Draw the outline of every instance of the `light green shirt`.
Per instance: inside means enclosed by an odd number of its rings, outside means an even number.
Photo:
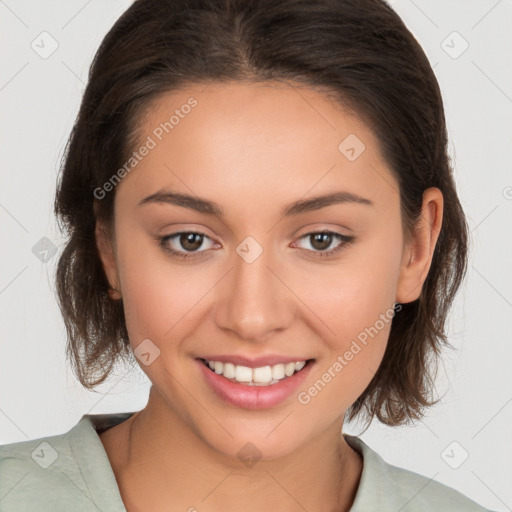
[[[63,511],[83,512],[87,511],[126,512],[114,474],[98,433],[129,418],[134,412],[106,415],[84,415],[74,427],[64,434],[0,446],[0,512],[58,512]],[[363,456],[364,463],[361,478],[354,502],[349,512],[478,512],[489,511],[450,487],[410,471],[389,464],[359,438],[344,434],[346,441]]]

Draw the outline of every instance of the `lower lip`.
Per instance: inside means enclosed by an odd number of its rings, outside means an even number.
[[[219,397],[228,403],[237,407],[256,410],[270,408],[283,402],[290,397],[301,384],[307,376],[315,361],[309,361],[307,365],[301,370],[290,377],[284,378],[278,383],[266,386],[250,386],[240,383],[233,382],[218,374],[209,369],[201,359],[195,359],[208,384]]]

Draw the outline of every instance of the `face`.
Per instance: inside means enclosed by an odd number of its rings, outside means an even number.
[[[386,349],[395,302],[409,302],[417,298],[427,273],[443,203],[433,188],[423,215],[428,229],[410,245],[404,243],[397,181],[380,153],[377,139],[364,123],[312,89],[235,83],[196,87],[162,96],[149,107],[140,125],[140,144],[135,149],[140,157],[115,189],[115,240],[109,245],[98,230],[100,252],[111,284],[121,291],[130,341],[141,366],[161,399],[161,417],[174,418],[187,426],[202,441],[219,452],[232,456],[249,440],[268,458],[285,455],[334,427],[339,433],[346,409],[361,395],[377,370]],[[286,362],[308,362],[291,376],[286,377]],[[262,385],[234,382],[233,372],[238,379],[273,380]],[[212,361],[213,371],[203,360]]]

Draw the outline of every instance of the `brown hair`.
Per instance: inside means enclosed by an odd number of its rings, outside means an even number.
[[[119,359],[132,360],[122,302],[107,299],[109,284],[100,260],[95,239],[95,224],[100,219],[111,227],[115,190],[98,201],[93,192],[104,184],[126,160],[137,140],[137,121],[157,95],[198,83],[234,81],[285,81],[325,91],[367,123],[375,133],[384,156],[399,183],[402,218],[406,239],[412,233],[422,207],[422,193],[428,187],[438,187],[444,195],[444,212],[442,226],[429,272],[418,300],[401,305],[401,311],[393,319],[387,348],[381,365],[364,392],[347,411],[349,420],[364,415],[369,423],[375,415],[384,424],[397,425],[422,417],[424,408],[437,402],[430,400],[434,382],[431,371],[443,345],[451,347],[444,332],[447,313],[466,272],[468,234],[466,220],[456,193],[447,147],[447,134],[442,100],[437,80],[421,47],[392,8],[382,0],[136,0],[118,20],[101,43],[90,70],[88,83],[66,150],[55,200],[55,211],[69,238],[58,263],[56,278],[58,297],[68,336],[66,353],[81,384],[90,390],[106,379]]]

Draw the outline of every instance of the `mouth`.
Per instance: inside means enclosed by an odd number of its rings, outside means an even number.
[[[195,359],[198,369],[203,376],[204,382],[209,390],[226,404],[243,409],[259,410],[272,408],[290,399],[296,392],[297,388],[303,384],[316,361],[312,359],[293,361],[289,358],[277,357],[255,360],[233,357],[222,357],[222,362],[213,357]],[[234,364],[244,362],[246,365]],[[274,363],[262,365],[264,363]]]
[[[314,359],[310,359],[293,361],[271,365],[265,365],[253,367],[235,364],[231,362],[226,362],[199,358],[200,361],[212,372],[223,377],[231,382],[249,386],[271,386],[279,383],[291,377],[300,372],[309,365],[313,363]]]

